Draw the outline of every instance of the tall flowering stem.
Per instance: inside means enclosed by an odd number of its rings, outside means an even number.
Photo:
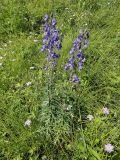
[[[57,22],[55,18],[50,19],[52,20],[50,22],[49,19],[48,15],[45,15],[44,18],[44,23],[45,21],[44,28],[44,33],[43,42],[41,50],[42,52],[46,52],[47,54],[47,65],[45,67],[47,71],[48,89],[49,106],[50,106],[51,98],[52,93],[53,93],[52,89],[53,83],[53,72],[55,71],[54,69],[56,65],[57,61],[57,60],[60,56],[59,52],[58,54],[57,52],[62,48],[62,44],[59,36],[59,33],[56,27],[57,23]]]
[[[85,64],[83,64],[85,60],[84,56],[83,49],[86,49],[88,47],[88,43],[89,35],[88,31],[83,32],[83,30],[77,37],[73,43],[72,47],[69,53],[70,55],[70,57],[67,64],[65,65],[64,70],[68,70],[69,69],[71,70],[76,69],[75,66],[75,64],[76,60],[78,64],[77,65],[79,70],[82,70],[83,69],[83,65]],[[79,83],[80,82],[77,76],[75,75],[73,75],[72,80],[72,82],[77,83]]]

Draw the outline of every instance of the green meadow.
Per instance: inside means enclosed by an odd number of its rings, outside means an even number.
[[[119,58],[120,52],[120,0],[1,0],[0,3],[0,88],[0,160],[120,160],[120,62]],[[50,18],[55,17],[57,21],[57,29],[61,37],[62,43],[62,48],[59,52],[60,56],[54,69],[50,68],[46,70],[44,68],[47,63],[47,51],[41,52],[42,43],[44,35],[44,15],[47,14]],[[77,84],[72,83],[70,77],[74,72],[70,70],[65,71],[64,67],[70,57],[69,53],[73,43],[81,29],[88,31],[90,36],[88,42],[88,47],[84,51],[85,62],[82,70],[75,68],[78,77],[81,83]],[[103,110],[107,108],[107,113]]]

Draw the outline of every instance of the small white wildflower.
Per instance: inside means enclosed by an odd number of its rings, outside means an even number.
[[[74,116],[71,112],[71,116],[70,114],[71,118],[74,118]]]
[[[83,141],[83,138],[81,136],[80,141]]]
[[[2,65],[2,63],[0,63],[0,68]]]
[[[105,115],[109,115],[109,109],[107,107],[103,107],[103,112]]]
[[[90,120],[88,121],[92,121],[94,117],[92,115],[88,115],[87,118]]]
[[[36,67],[32,66],[31,65],[30,70],[34,70],[35,68]]]
[[[7,44],[4,44],[4,47],[7,47]]]
[[[34,42],[38,42],[38,40],[36,39],[33,40]]]
[[[11,43],[13,42],[9,40],[9,43]]]
[[[33,82],[28,82],[27,81],[26,86],[30,86],[32,83]]]
[[[47,156],[43,155],[42,158],[42,160],[47,160]]]
[[[67,105],[69,106],[65,109],[68,111],[70,111],[72,107],[72,105]]]
[[[32,122],[30,119],[27,119],[24,124],[24,126],[30,126]]]
[[[1,57],[0,55],[0,60],[3,59],[2,55]]]
[[[10,60],[13,62],[17,60],[15,59]]]
[[[114,146],[111,144],[106,144],[104,149],[105,149],[106,152],[110,153],[114,151]]]

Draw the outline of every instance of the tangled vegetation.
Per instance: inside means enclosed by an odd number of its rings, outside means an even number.
[[[119,85],[120,81],[119,68],[120,34],[120,0],[35,0],[3,0],[0,7],[1,11],[0,42],[0,129],[0,160],[120,160],[120,116],[119,96],[120,90]],[[45,24],[48,19],[47,14],[49,17],[49,23]],[[80,43],[83,47],[81,49]]]

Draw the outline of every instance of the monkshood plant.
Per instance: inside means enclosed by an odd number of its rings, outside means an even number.
[[[60,58],[60,54],[58,52],[62,47],[61,37],[59,35],[59,31],[58,31],[56,26],[57,24],[57,22],[55,18],[50,19],[47,14],[44,17],[44,23],[45,21],[44,28],[44,33],[43,42],[41,50],[42,52],[46,53],[47,57],[47,65],[46,63],[45,68],[47,75],[47,82],[48,86],[47,88],[49,100],[49,104],[50,104],[52,93],[53,95],[53,90],[52,90],[55,85],[54,84],[54,78],[53,78],[56,73],[57,59]],[[75,84],[79,84],[80,82],[80,81],[76,73],[83,69],[83,64],[85,60],[84,54],[83,51],[88,47],[88,43],[89,35],[88,31],[80,31],[79,35],[77,37],[73,43],[72,47],[69,53],[70,53],[70,57],[67,64],[65,65],[64,70],[73,70],[69,73],[73,76],[71,76],[71,81]]]
[[[50,19],[47,14],[46,16],[45,14],[44,19],[44,23],[45,21],[44,28],[44,33],[43,42],[41,50],[42,52],[46,53],[46,58],[47,62],[44,67],[45,75],[46,73],[47,85],[47,89],[49,102],[49,106],[50,106],[51,98],[52,100],[52,95],[54,91],[54,77],[56,70],[57,63],[57,59],[60,57],[60,53],[57,52],[62,48],[62,44],[61,39],[59,35],[59,31],[57,29],[57,22],[55,18]]]

